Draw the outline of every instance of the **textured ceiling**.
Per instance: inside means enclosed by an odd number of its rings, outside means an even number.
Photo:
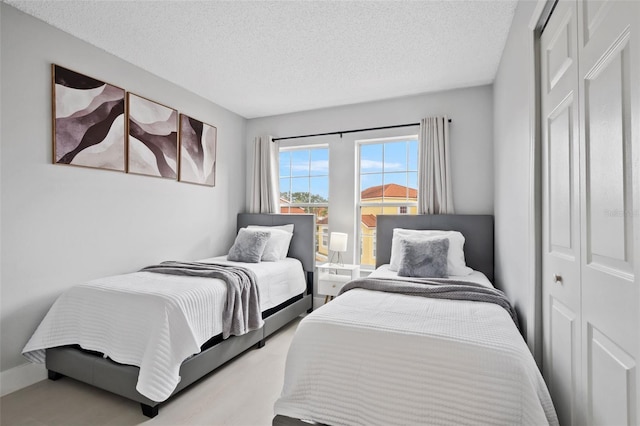
[[[3,0],[19,9],[157,75],[177,84],[247,118],[257,117],[396,97],[426,92],[491,83],[494,79],[516,5],[517,0],[481,1],[476,0],[420,1],[79,1]]]

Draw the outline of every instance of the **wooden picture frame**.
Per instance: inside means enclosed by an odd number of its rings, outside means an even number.
[[[52,159],[53,163],[119,171],[125,172],[125,90],[121,88],[52,63],[52,110],[53,144]]]
[[[179,171],[179,181],[209,186],[215,186],[216,159],[217,137],[217,129],[216,127],[190,117],[184,114],[180,114],[180,153],[179,160],[180,164]]]
[[[128,126],[127,135],[127,173],[138,174],[173,179],[177,179],[178,157],[178,111],[167,106],[135,94],[128,91],[127,96],[128,113],[127,122]]]

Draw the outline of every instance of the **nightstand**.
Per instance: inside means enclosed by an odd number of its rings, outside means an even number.
[[[343,265],[328,263],[317,265],[317,268],[319,273],[318,284],[318,294],[325,295],[325,303],[337,296],[344,285],[348,282],[354,279],[359,278],[360,274],[360,265],[346,264]]]

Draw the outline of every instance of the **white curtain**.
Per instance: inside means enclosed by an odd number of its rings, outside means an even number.
[[[249,209],[251,213],[279,213],[279,144],[270,136],[255,137],[254,144],[253,171],[252,192]]]
[[[420,125],[418,195],[418,214],[450,214],[454,213],[451,183],[449,128],[448,117],[430,117],[422,119]]]

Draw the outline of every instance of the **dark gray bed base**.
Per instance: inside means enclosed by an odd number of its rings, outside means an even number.
[[[466,265],[474,269],[483,272],[492,283],[494,279],[494,221],[492,215],[381,215],[377,216],[376,245],[376,267],[390,263],[391,245],[394,228],[425,230],[452,230],[461,232],[465,237],[465,244],[464,248]],[[310,423],[297,419],[277,414],[272,421],[272,426],[309,426]]]
[[[311,423],[303,421],[302,420],[289,417],[280,415],[276,415],[273,419],[272,424],[274,426],[307,426],[311,425],[322,426],[326,426],[319,423]]]
[[[302,298],[274,313],[265,319],[264,327],[241,336],[233,336],[184,361],[180,370],[181,381],[172,396],[233,358],[254,346],[262,347],[267,337],[305,312],[310,312],[312,308],[313,282],[313,273],[315,266],[315,215],[240,214],[237,219],[237,228],[253,225],[273,225],[294,224],[294,232],[288,256],[300,259],[307,277],[307,292]],[[70,347],[59,347],[46,350],[46,366],[50,380],[57,380],[64,375],[122,396],[140,403],[144,416],[153,417],[157,416],[160,403],[151,400],[140,394],[136,389],[139,367],[119,364],[99,356]]]

